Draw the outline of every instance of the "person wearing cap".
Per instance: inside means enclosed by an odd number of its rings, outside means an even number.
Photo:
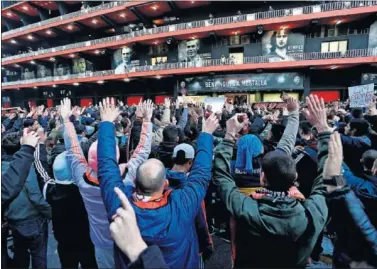
[[[195,149],[189,144],[184,143],[178,145],[174,148],[172,157],[173,165],[171,169],[166,168],[166,177],[169,182],[169,188],[173,189],[177,189],[181,188],[187,184],[188,176],[189,172],[191,169],[195,156]],[[212,238],[209,231],[206,216],[205,203],[203,199],[202,205],[195,219],[195,225],[198,237],[200,254],[202,255],[202,262],[208,258],[213,252],[213,243]]]
[[[66,158],[66,151],[59,154],[54,159],[52,168],[53,176],[51,176],[47,154],[46,147],[42,139],[36,149],[34,156],[34,165],[36,169],[39,186],[45,200],[50,204],[52,211],[52,223],[54,231],[54,236],[58,244],[57,248],[62,268],[78,268],[79,264],[84,268],[98,268],[95,257],[94,248],[93,244],[90,238],[88,216],[80,193],[78,188],[73,181],[70,168]]]

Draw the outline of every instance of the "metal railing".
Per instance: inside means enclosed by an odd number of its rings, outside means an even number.
[[[242,63],[233,62],[232,60],[228,59],[223,60],[221,59],[216,59],[202,60],[198,62],[188,62],[166,63],[155,65],[139,66],[131,68],[130,72],[126,72],[123,74],[134,73],[140,73],[153,71],[189,68],[195,68],[219,66],[245,64],[251,64],[275,62],[274,56],[256,56],[254,57],[244,57]],[[377,48],[372,49],[358,49],[339,52],[329,52],[323,53],[319,52],[297,53],[288,55],[287,60],[282,62],[287,62],[309,60],[334,59],[343,58],[351,58],[362,57],[377,56]],[[106,70],[102,71],[90,72],[60,76],[53,76],[41,78],[8,82],[2,83],[2,86],[10,86],[46,82],[54,82],[75,79],[82,78],[97,77],[102,79],[107,76],[115,75],[115,70]]]
[[[85,15],[93,13],[97,11],[102,10],[110,9],[117,6],[121,6],[126,4],[130,1],[115,1],[113,2],[108,3],[104,4],[101,4],[97,6],[91,7],[77,11],[67,14],[56,17],[39,22],[31,24],[18,28],[7,31],[2,34],[3,36],[4,37],[17,33],[45,25],[53,23],[60,21],[64,21],[75,17],[80,17],[81,15]]]
[[[136,31],[130,33],[87,41],[51,48],[26,53],[3,58],[2,59],[2,63],[8,61],[28,57],[77,48],[89,47],[97,44],[101,44],[119,41],[122,40],[129,40],[136,37],[171,32],[188,29],[211,26],[216,25],[220,25],[264,19],[286,16],[290,16],[335,10],[337,10],[367,6],[377,5],[377,1],[344,1],[342,2],[336,2],[319,5],[315,5],[295,8],[261,12],[251,14],[239,15],[217,18],[210,20],[206,20],[170,25]]]

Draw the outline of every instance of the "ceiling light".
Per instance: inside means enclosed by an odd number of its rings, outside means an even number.
[[[126,16],[126,14],[125,13],[121,13],[119,16],[123,18],[127,17]]]
[[[153,42],[156,46],[158,43],[158,41]]]
[[[36,89],[39,87],[35,86],[32,88]]]
[[[93,24],[97,24],[98,20],[94,19],[92,21]]]
[[[78,86],[81,85],[77,82],[73,83],[74,86]]]
[[[338,25],[343,21],[339,20],[335,23]]]
[[[58,86],[55,84],[51,86],[54,88],[56,88]]]
[[[35,64],[37,63],[33,60],[29,62],[34,65]]]
[[[124,78],[125,83],[126,82],[129,82],[131,80],[128,78]]]
[[[68,25],[67,28],[68,30],[72,30],[73,28],[73,26],[72,25]]]
[[[10,42],[13,44],[16,44],[17,42],[17,41],[13,39],[12,38]]]
[[[95,54],[99,54],[101,52],[99,50],[95,50],[94,52]]]
[[[69,57],[74,58],[75,56],[75,54],[70,54]]]
[[[161,79],[162,78],[159,74],[158,76],[157,74],[156,79]]]
[[[22,9],[26,11],[27,10],[30,8],[27,6],[23,6]]]
[[[159,6],[155,5],[151,7],[153,10],[157,10],[159,8],[157,7]]]
[[[283,25],[285,26],[281,26],[282,31],[283,30],[287,28],[287,26]]]
[[[46,30],[46,34],[51,35],[52,33],[52,31],[50,30]]]
[[[238,35],[239,33],[237,31],[232,33],[235,35]]]
[[[96,82],[99,84],[104,84],[104,81],[102,80]]]
[[[20,65],[16,64],[14,64],[14,67],[20,67]]]
[[[191,39],[196,39],[196,37],[194,36],[192,36]]]
[[[50,57],[49,60],[51,61],[55,61],[55,57]]]
[[[334,65],[329,68],[331,69],[337,69],[339,67],[336,65]]]
[[[194,2],[196,1],[191,1],[192,4],[196,3]]]
[[[7,16],[12,17],[13,14],[11,12],[7,12]]]
[[[27,37],[30,41],[31,39],[32,41],[33,37],[32,35],[28,35]]]

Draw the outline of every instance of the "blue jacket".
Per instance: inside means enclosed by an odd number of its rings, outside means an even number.
[[[341,135],[341,138],[343,147],[343,151],[344,161],[350,168],[354,173],[358,174],[362,174],[363,172],[363,168],[360,162],[363,153],[371,148],[371,143],[370,139],[366,136],[354,137],[356,136],[349,136]]]
[[[134,190],[132,186],[123,184],[118,167],[116,157],[114,134],[116,129],[113,124],[109,122],[103,122],[99,124],[98,151],[98,175],[103,199],[108,213],[109,219],[114,215],[121,204],[113,188],[118,186],[126,195],[130,200],[135,210],[138,224],[143,238],[147,245],[157,245],[161,250],[164,256],[166,262],[170,268],[199,268],[199,252],[198,241],[195,229],[194,220],[205,196],[211,178],[213,147],[213,136],[205,133],[201,134],[198,140],[197,153],[187,184],[182,189],[165,191],[164,195],[160,199],[147,202],[136,201],[132,200],[132,195]],[[127,258],[118,252],[120,260],[118,266],[125,267],[127,262]]]
[[[344,177],[347,183],[357,196],[362,202],[365,208],[365,211],[374,226],[377,230],[377,209],[376,211],[377,205],[377,177],[365,173],[362,177],[355,176],[346,164],[343,165],[344,171]]]

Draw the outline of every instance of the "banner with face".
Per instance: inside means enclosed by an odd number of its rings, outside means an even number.
[[[286,29],[282,29],[277,31],[269,31],[264,34],[262,38],[262,56],[269,56],[269,62],[290,61],[295,61],[295,54],[304,52],[305,36],[300,33],[293,33]]]
[[[114,52],[113,57],[112,65],[115,70],[115,74],[120,74],[129,72],[133,70],[135,66],[139,66],[141,61],[134,59],[133,60],[134,52],[133,48],[129,47],[124,47]]]
[[[35,79],[35,70],[34,72],[33,68],[29,67],[25,67],[22,72],[21,79],[26,80],[31,79]]]
[[[52,76],[52,70],[46,66],[41,64],[38,64],[37,67],[37,76],[38,78],[42,78]]]
[[[54,65],[54,76],[61,76],[70,75],[71,73],[71,69],[68,63],[62,62],[55,62]]]

